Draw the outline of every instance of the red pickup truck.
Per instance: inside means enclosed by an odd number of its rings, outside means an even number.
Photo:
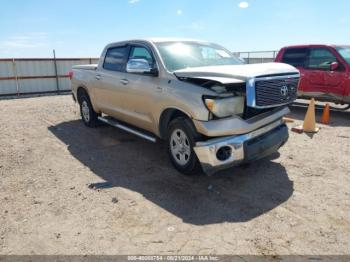
[[[309,98],[314,97],[320,101],[325,101],[334,102],[340,104],[350,104],[350,46],[324,45],[300,45],[298,46],[290,46],[282,48],[279,52],[275,61],[289,64],[299,69],[301,74],[301,79],[298,92],[298,96],[301,98]]]

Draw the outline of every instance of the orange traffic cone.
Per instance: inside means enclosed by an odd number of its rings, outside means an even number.
[[[323,124],[329,124],[330,122],[330,105],[328,103],[324,106],[326,107],[324,108],[321,120],[322,125]]]
[[[320,129],[316,127],[315,114],[315,102],[314,98],[312,98],[305,117],[303,127],[303,131],[309,133],[317,133],[319,130]]]

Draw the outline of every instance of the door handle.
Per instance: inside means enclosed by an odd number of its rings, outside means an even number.
[[[130,82],[126,79],[121,79],[120,82],[121,84],[126,85]]]
[[[100,80],[101,79],[101,75],[97,75],[94,77],[98,80]]]

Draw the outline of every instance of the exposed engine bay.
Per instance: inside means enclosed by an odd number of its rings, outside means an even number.
[[[242,96],[246,97],[246,83],[242,81],[235,83],[231,83],[223,84],[218,81],[201,78],[189,78],[179,77],[179,80],[184,81],[206,88],[211,90],[217,93],[221,97],[238,96]],[[247,103],[245,103],[243,114],[239,115],[244,119],[250,119],[260,114],[275,110],[277,108],[258,109],[247,106]]]
[[[199,78],[179,78],[179,80],[184,81],[203,87],[211,90],[215,92],[220,95],[224,95],[225,94],[230,95],[241,96],[245,96],[246,92],[246,83],[241,81],[237,83],[223,84],[217,81],[207,79]]]

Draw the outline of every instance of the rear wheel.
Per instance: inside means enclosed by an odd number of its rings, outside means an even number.
[[[192,123],[188,118],[181,117],[176,119],[169,123],[167,140],[169,157],[174,167],[180,172],[186,175],[192,175],[197,174],[200,170],[200,164],[196,155],[193,149],[197,140],[199,140],[200,136],[196,131]]]
[[[98,118],[99,114],[95,112],[92,106],[89,96],[86,94],[82,94],[79,100],[80,106],[81,117],[85,125],[89,127],[95,127],[98,123]]]

